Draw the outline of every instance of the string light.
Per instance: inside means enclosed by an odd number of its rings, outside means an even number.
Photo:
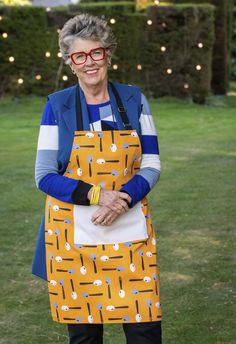
[[[1,17],[0,15],[0,22],[3,18],[2,15]]]
[[[50,12],[51,10],[50,6],[49,8],[48,6],[46,9],[46,12]]]
[[[199,48],[203,48],[204,44],[203,46],[203,43],[199,42],[198,45]]]
[[[160,1],[159,0],[155,0],[154,3],[155,5],[159,5],[160,3]]]
[[[152,24],[152,20],[148,19],[150,20],[147,20],[147,23],[150,27]]]
[[[10,62],[14,62],[15,60],[16,59],[12,56],[10,56],[9,59]]]
[[[67,75],[63,75],[62,77],[63,81],[67,81],[68,80],[68,76]]]
[[[58,52],[57,55],[60,59],[62,57],[62,53],[60,52]]]
[[[200,71],[202,69],[201,65],[196,65],[195,69],[196,67],[196,70]]]
[[[187,89],[189,88],[189,85],[188,84],[184,84],[184,88]]]
[[[166,47],[164,46],[162,46],[161,49],[162,52],[165,52],[166,51]]]
[[[117,21],[113,18],[111,18],[110,21],[111,24],[115,24],[116,22]]]
[[[164,28],[168,25],[164,22],[162,24],[163,29]]]
[[[49,58],[51,55],[51,54],[48,50],[46,53],[45,51],[45,56]]]
[[[166,74],[172,74],[172,69],[168,68],[166,72],[168,73]]]
[[[117,70],[118,69],[118,65],[116,64],[115,64],[112,66],[113,70]]]
[[[140,64],[137,65],[137,70],[142,70],[142,65]]]
[[[8,36],[8,35],[5,31],[3,34],[2,32],[2,37],[5,38],[9,37]]]
[[[20,78],[17,80],[18,84],[23,84],[24,80],[21,78]]]
[[[37,80],[41,80],[42,78],[43,77],[39,74],[35,76],[36,81]]]

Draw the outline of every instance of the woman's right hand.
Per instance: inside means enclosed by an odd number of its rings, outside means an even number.
[[[128,205],[131,201],[131,200],[130,196],[126,193],[112,190],[109,190],[101,189],[100,194],[99,201],[99,205],[107,207],[113,211],[117,212],[119,214],[126,212],[129,208]]]

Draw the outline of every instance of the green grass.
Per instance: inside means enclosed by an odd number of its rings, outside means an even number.
[[[150,102],[158,128],[162,165],[162,175],[159,183],[151,193],[150,198],[152,213],[159,237],[159,260],[161,275],[161,294],[163,310],[163,335],[165,344],[234,344],[236,336],[235,315],[235,233],[236,213],[235,208],[236,194],[235,171],[236,149],[235,137],[236,98],[210,98],[206,107],[170,98]],[[1,265],[0,344],[16,344],[67,343],[66,326],[52,322],[50,315],[46,283],[31,275],[31,265],[38,227],[43,210],[44,197],[36,188],[34,182],[34,163],[38,131],[42,109],[46,98],[24,97],[17,101],[7,98],[0,101],[1,113],[0,118],[1,182]],[[120,326],[105,326],[105,344],[126,343]]]

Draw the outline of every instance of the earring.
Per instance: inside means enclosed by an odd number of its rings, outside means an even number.
[[[71,68],[72,73],[75,74],[77,73]]]

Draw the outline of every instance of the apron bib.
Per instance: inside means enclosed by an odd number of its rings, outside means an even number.
[[[45,211],[45,237],[47,272],[49,296],[53,320],[62,323],[106,323],[145,322],[161,320],[161,314],[159,288],[159,277],[157,265],[155,232],[150,215],[146,197],[126,213],[121,215],[111,226],[95,226],[91,221],[92,215],[99,206],[82,206],[66,203],[47,195]],[[105,189],[118,190],[133,177],[140,167],[142,153],[139,137],[133,129],[114,131],[75,131],[69,163],[64,174],[67,178],[81,179],[85,182],[100,186]]]

